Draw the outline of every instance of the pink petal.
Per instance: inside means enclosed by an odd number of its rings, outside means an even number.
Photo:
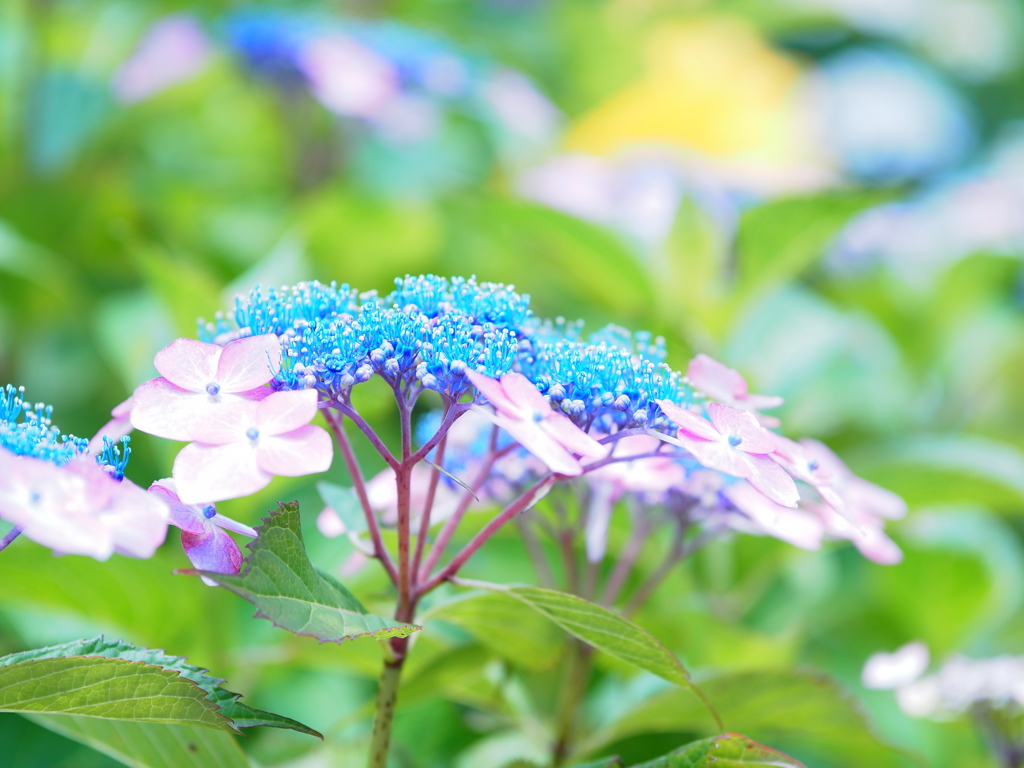
[[[215,573],[236,574],[240,571],[243,560],[242,554],[238,546],[230,536],[211,524],[199,535],[182,530],[181,537],[182,545],[186,555],[196,569]]]
[[[568,418],[562,414],[551,412],[549,416],[538,423],[541,429],[572,453],[596,459],[605,457],[609,451],[609,446],[601,444],[581,429]]]
[[[258,429],[259,422],[258,415],[262,403],[242,399],[236,396],[222,394],[217,396],[216,403],[207,402],[212,399],[206,396],[196,396],[196,401],[208,401],[199,403],[189,411],[191,406],[187,404],[181,408],[182,412],[192,414],[188,431],[188,439],[194,441],[210,445],[222,445],[249,440],[249,430]]]
[[[689,364],[687,371],[687,376],[697,389],[712,398],[729,400],[746,395],[748,388],[747,383],[742,375],[737,371],[723,364],[704,354],[698,354]]]
[[[519,411],[529,414],[541,414],[545,415],[552,412],[550,405],[534,384],[521,374],[517,373],[508,373],[501,377],[501,386],[508,397],[515,405]]]
[[[721,435],[711,422],[667,400],[658,400],[656,402],[667,417],[681,429],[693,436],[704,440],[717,441],[722,439]]]
[[[197,418],[193,409],[193,401],[197,398],[195,394],[173,384],[165,378],[158,378],[143,383],[135,390],[130,420],[134,428],[146,433],[173,440],[189,440],[192,423]]]
[[[799,498],[799,493],[795,483],[792,478],[782,467],[766,456],[751,454],[743,454],[751,469],[747,477],[750,484],[774,502],[786,507],[796,508]]]
[[[178,454],[174,462],[173,475],[180,500],[187,504],[200,504],[247,496],[265,487],[273,477],[258,467],[256,447],[247,441],[218,446],[214,446],[192,443],[184,447]]]
[[[162,377],[141,384],[134,392],[130,423],[138,430],[167,439],[184,441],[201,440],[208,442],[224,442],[228,440],[224,430],[229,429],[228,434],[234,435],[238,425],[229,428],[225,423],[240,418],[240,414],[221,410],[226,407],[260,400],[271,394],[271,390],[263,387],[236,394],[222,394],[212,397],[205,393],[192,393],[177,386]]]
[[[155,366],[160,374],[173,384],[188,391],[205,393],[207,385],[216,381],[218,363],[223,349],[216,345],[185,338],[179,338],[158,352],[154,360]]]
[[[274,393],[259,403],[256,413],[256,426],[261,436],[269,436],[287,433],[309,423],[317,414],[318,392],[309,388],[308,390],[287,390]]]
[[[864,556],[879,564],[888,565],[895,565],[902,561],[903,554],[901,550],[884,532],[880,527],[869,527],[862,531],[855,531],[849,536],[850,540]]]
[[[592,495],[584,532],[586,554],[588,562],[593,563],[600,562],[604,557],[606,550],[610,519],[613,510],[614,502],[610,484],[605,483],[599,483],[591,485]]]
[[[253,528],[221,514],[217,513],[214,517],[209,519],[212,524],[221,528],[253,538],[258,537],[258,532]]]
[[[708,410],[711,420],[718,432],[722,435],[740,440],[735,447],[744,452],[755,454],[764,454],[771,453],[775,448],[775,439],[773,435],[758,424],[756,419],[749,413],[740,409],[717,403],[709,403]]]
[[[706,441],[691,437],[685,433],[680,433],[677,439],[694,457],[703,466],[710,469],[714,469],[739,478],[747,478],[752,472],[751,466],[747,459],[750,455],[736,449],[726,443]]]
[[[524,449],[538,458],[552,471],[567,476],[577,476],[583,473],[583,468],[562,445],[540,428],[535,421],[515,420],[497,416],[494,421],[520,443]]]
[[[274,475],[299,476],[327,471],[330,467],[333,457],[333,445],[331,437],[323,428],[313,425],[306,425],[284,434],[262,437],[258,441],[257,460],[260,470]]]
[[[517,406],[509,399],[500,383],[496,380],[473,371],[467,369],[466,376],[474,386],[492,406],[513,416],[517,416]]]
[[[141,558],[151,557],[165,540],[169,513],[168,507],[156,495],[150,494],[125,479],[119,485],[111,502],[100,512],[100,518],[111,532],[116,551],[125,555]]]
[[[0,517],[21,528],[26,537],[63,554],[81,554],[105,561],[113,552],[113,543],[110,533],[95,514],[96,508],[91,502],[90,482],[83,476],[43,460],[30,457],[16,456],[5,449],[0,449]],[[116,482],[100,470],[106,482],[116,486]]]
[[[783,397],[775,396],[755,394],[748,394],[738,399],[738,402],[743,404],[747,408],[753,410],[769,409],[781,406],[785,402]]]
[[[247,337],[231,342],[223,347],[216,371],[217,382],[224,392],[242,392],[268,383],[280,369],[281,347],[278,337],[272,333]]]
[[[105,424],[91,439],[89,443],[89,451],[95,453],[101,451],[104,446],[104,437],[109,437],[112,441],[117,442],[132,431],[131,412],[134,398],[130,397],[118,405],[111,411],[112,419]]]
[[[817,518],[810,514],[799,510],[795,511],[777,504],[766,497],[747,482],[737,482],[726,487],[723,492],[734,506],[753,520],[765,533],[799,547],[810,550],[820,549],[824,528]]]
[[[889,519],[900,519],[907,513],[907,504],[900,496],[882,487],[854,475],[849,478],[843,490],[844,497],[850,506]]]
[[[176,492],[176,486],[173,479],[169,478],[156,481],[149,487],[148,492],[156,496],[169,508],[169,523],[185,531],[195,534],[199,534],[206,530],[206,523],[201,504],[188,505],[181,502]]]
[[[328,538],[336,538],[346,533],[347,528],[344,522],[332,507],[327,506],[322,509],[317,518],[317,527],[321,534]]]

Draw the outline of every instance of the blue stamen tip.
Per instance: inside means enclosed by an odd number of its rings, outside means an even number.
[[[254,427],[250,427],[246,432],[246,436],[251,440],[256,440],[259,436],[259,430]]]
[[[216,514],[216,509],[212,504],[208,504],[203,507],[202,512],[205,518],[209,519],[213,518]]]
[[[729,444],[734,447],[739,445],[743,439],[735,435],[731,435],[728,439]]]
[[[215,382],[210,382],[212,383],[207,384],[206,389],[207,393],[211,396],[215,396],[219,394],[221,388],[219,384]]]

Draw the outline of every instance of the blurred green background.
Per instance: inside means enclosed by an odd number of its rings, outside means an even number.
[[[1024,653],[1024,396],[1024,132],[1024,5],[1017,0],[396,0],[278,4],[105,0],[9,0],[0,6],[0,381],[24,385],[31,399],[52,403],[61,429],[88,437],[152,370],[153,353],[254,286],[315,279],[386,291],[395,276],[427,272],[509,282],[532,296],[535,313],[648,329],[666,337],[674,367],[702,350],[745,372],[755,391],[782,395],[784,431],[826,439],[860,474],[905,496],[912,512],[890,529],[907,556],[898,567],[875,566],[841,543],[811,554],[768,539],[741,537],[716,544],[675,572],[638,619],[704,679],[740,672],[778,673],[787,697],[761,699],[733,677],[737,729],[791,752],[812,766],[992,766],[969,721],[910,720],[887,693],[861,688],[859,672],[868,655],[920,638],[936,658]],[[252,618],[249,604],[171,571],[187,564],[174,537],[150,562],[59,557],[25,540],[0,555],[0,652],[104,633],[183,655],[223,676],[253,704],[305,721],[328,735],[326,745],[289,732],[256,733],[242,745],[262,765],[360,765],[379,660],[374,646],[319,647]],[[488,643],[443,622],[422,632],[397,724],[396,766],[492,766],[535,754],[538,711],[529,705],[561,640],[539,636],[534,655]],[[679,744],[689,726],[664,714],[677,708],[644,678],[610,666],[595,678],[585,712],[594,742],[643,760]],[[313,559],[337,569],[350,551],[317,533],[314,480],[279,478],[256,498],[224,504],[221,511],[252,524],[280,498],[300,498]],[[112,762],[10,714],[0,724],[17,766],[108,766]],[[474,559],[468,574],[502,581],[534,578],[511,530]],[[128,475],[141,485],[168,475],[176,446],[139,434]],[[385,583],[368,569],[349,584],[372,607],[389,610]],[[818,707],[811,668],[833,675],[848,693]],[[863,710],[880,739],[904,752],[877,751],[854,710]],[[369,400],[368,416],[390,434],[385,400]]]

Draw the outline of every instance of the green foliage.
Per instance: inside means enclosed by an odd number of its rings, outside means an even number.
[[[80,718],[63,715],[33,714],[27,716],[34,722],[56,733],[86,745],[132,768],[250,768],[250,762],[231,735],[201,727],[181,725],[155,725],[139,723]]]
[[[313,637],[322,642],[337,642],[360,637],[386,638],[407,636],[420,627],[396,622],[368,613],[361,603],[338,580],[314,568],[305,551],[297,502],[283,503],[256,528],[260,535],[248,546],[250,553],[245,559],[242,572],[238,576],[196,571],[257,606],[257,617],[269,619],[274,625],[298,635]]]
[[[744,213],[740,223],[737,246],[739,256],[738,279],[740,290],[748,294],[775,286],[798,275],[820,257],[839,231],[856,213],[891,198],[891,193],[872,191],[852,191],[831,193],[797,198],[779,199],[762,204]]]
[[[322,738],[319,733],[292,719],[249,707],[239,701],[239,695],[221,687],[223,680],[210,676],[206,670],[187,663],[184,658],[169,656],[162,651],[136,647],[123,641],[109,641],[100,637],[12,654],[0,659],[0,682],[7,711],[35,711],[141,722],[196,724],[233,729],[266,726],[291,729]]]
[[[460,596],[442,604],[422,617],[423,622],[440,619],[465,629],[480,643],[514,664],[533,670],[551,669],[559,659],[563,637],[556,624],[530,606],[497,593]]]
[[[867,761],[875,768],[902,765],[900,756],[876,737],[855,700],[832,680],[819,673],[797,670],[776,670],[715,675],[701,682],[701,688],[716,708],[726,726],[770,744],[784,744],[795,754],[832,755],[835,765],[856,768]],[[649,698],[599,734],[590,747],[595,750],[601,744],[609,744],[631,735],[686,731],[707,732],[715,728],[705,712],[688,696],[675,689],[668,689]]]
[[[751,768],[805,768],[802,764],[776,751],[759,744],[740,734],[729,733],[695,742],[661,758],[634,767],[637,768],[710,768],[714,766],[721,768],[742,768],[747,765]]]
[[[689,675],[679,659],[643,628],[602,607],[571,594],[531,586],[502,585],[467,582],[518,600],[544,616],[575,637],[614,658],[658,676],[695,694],[717,720],[717,716],[704,695],[689,679]]]
[[[325,482],[319,482],[316,487],[325,504],[333,509],[344,523],[347,531],[358,533],[367,530],[366,518],[359,501],[352,488],[348,488]]]
[[[109,649],[115,655],[111,657],[79,654],[89,652],[92,644],[102,644],[102,638],[88,643],[74,643],[7,656],[0,660],[0,712],[47,712],[135,722],[187,724],[230,729],[231,723],[207,697],[207,692],[194,682],[180,675],[177,669],[162,666],[163,654],[125,646]]]

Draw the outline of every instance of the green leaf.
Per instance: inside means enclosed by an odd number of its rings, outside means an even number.
[[[153,666],[177,675],[198,686],[222,717],[232,722],[228,725],[237,729],[260,726],[287,728],[322,738],[321,734],[305,725],[289,718],[249,707],[239,701],[240,695],[220,687],[224,680],[212,676],[204,669],[187,663],[184,658],[166,655],[162,650],[141,648],[122,641],[107,641],[102,636],[88,640],[78,640],[47,648],[25,651],[0,658],[0,668],[15,666],[39,660],[62,658],[100,658]],[[225,722],[219,718],[214,724],[219,727]],[[4,675],[0,670],[0,681]]]
[[[442,619],[466,630],[480,643],[513,663],[528,669],[542,670],[551,668],[558,659],[564,636],[552,622],[530,607],[500,594],[485,593],[462,596],[438,606],[422,617],[423,624],[432,619]]]
[[[368,613],[359,601],[336,579],[316,569],[308,559],[302,538],[298,502],[283,503],[256,528],[260,535],[247,546],[251,553],[245,558],[243,571],[237,575],[197,571],[182,571],[205,576],[257,606],[257,617],[269,619],[274,625],[298,635],[314,637],[321,642],[338,642],[364,636],[377,638],[406,637],[421,627],[396,622]]]
[[[901,764],[898,752],[884,744],[874,735],[856,701],[831,678],[816,672],[797,670],[774,670],[725,674],[702,681],[701,686],[729,727],[764,742],[783,744],[791,750],[832,756],[836,766],[884,768]],[[605,728],[581,748],[591,754],[622,739],[647,734],[687,731],[713,733],[716,727],[693,699],[677,689],[668,689],[646,700],[612,725]]]
[[[547,618],[575,637],[610,656],[647,671],[694,693],[717,721],[718,716],[702,692],[691,681],[680,660],[644,629],[613,612],[577,596],[552,590],[528,586],[508,586],[462,580],[463,584],[487,589],[507,595],[523,603]]]
[[[623,768],[624,766],[622,759],[617,756],[612,756],[614,757],[605,758],[595,761],[589,762],[582,764],[575,764],[569,767],[571,768]]]
[[[639,768],[724,768],[750,767],[748,768],[806,768],[803,764],[781,753],[764,746],[742,735],[734,733],[728,733],[691,743],[670,754],[634,767]]]
[[[319,482],[316,486],[323,502],[334,510],[345,525],[347,531],[359,533],[367,530],[366,518],[359,501],[355,495],[353,489],[325,482]]]
[[[248,760],[231,734],[195,726],[173,725],[158,725],[75,717],[66,715],[32,714],[26,716],[35,723],[56,733],[84,744],[133,768],[251,768]]]
[[[0,658],[0,711],[61,713],[89,717],[157,723],[195,724],[216,728],[230,728],[230,721],[218,712],[218,708],[203,689],[174,670],[140,660],[94,656],[65,655],[62,645],[47,649]]]
[[[796,276],[820,257],[839,230],[857,213],[890,197],[890,193],[871,191],[845,191],[770,201],[746,212],[741,219],[738,236],[738,273],[740,289],[745,292],[761,290]]]

